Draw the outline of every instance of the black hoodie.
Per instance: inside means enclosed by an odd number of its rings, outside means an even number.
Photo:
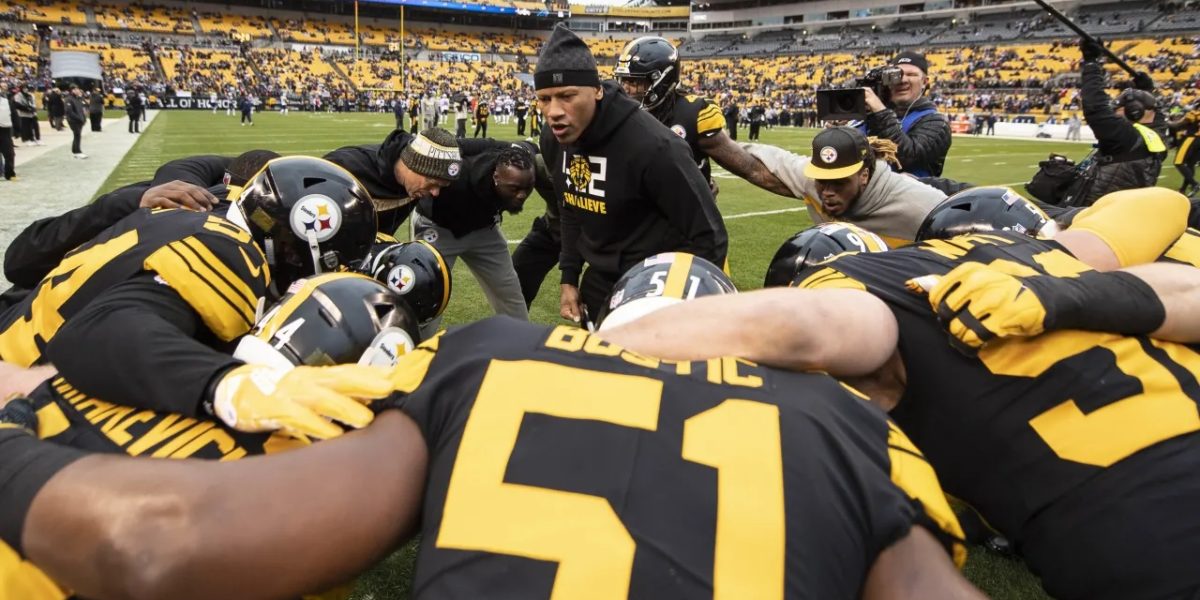
[[[557,142],[548,126],[544,128],[540,143],[561,207],[562,246],[560,264],[563,284],[578,285],[583,262],[615,279],[637,261],[661,252],[684,251],[706,259],[719,266],[725,262],[728,236],[710,189],[696,165],[687,144],[622,92],[616,82],[603,83],[604,97],[598,102],[594,118],[574,145],[566,148]]]

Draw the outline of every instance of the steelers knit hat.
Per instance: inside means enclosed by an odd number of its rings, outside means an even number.
[[[413,138],[409,144],[401,151],[400,160],[408,168],[414,172],[427,177],[451,181],[456,180],[460,172],[462,160],[456,137],[444,129],[433,127],[424,130]]]
[[[823,180],[839,179],[851,176],[860,171],[869,152],[869,145],[866,136],[855,128],[847,127],[833,127],[820,132],[812,141],[812,155],[809,163],[805,166],[804,175],[812,179]]]
[[[554,29],[551,36],[541,51],[534,75],[535,90],[566,86],[583,86],[600,87],[600,80],[595,60],[587,45],[564,25],[560,23]]]

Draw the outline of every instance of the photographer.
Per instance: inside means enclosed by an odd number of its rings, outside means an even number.
[[[1082,176],[1086,179],[1071,202],[1072,206],[1088,206],[1102,196],[1115,191],[1156,185],[1167,150],[1161,136],[1152,129],[1156,114],[1156,100],[1150,92],[1154,86],[1148,75],[1140,73],[1134,79],[1134,87],[1125,90],[1111,103],[1105,91],[1105,71],[1102,63],[1103,49],[1094,39],[1083,38],[1080,45],[1083,60],[1081,84],[1081,98],[1085,120],[1097,137],[1097,149],[1092,168]]]
[[[886,103],[871,86],[865,86],[865,104],[870,114],[858,128],[865,134],[890,139],[898,146],[899,171],[919,177],[940,176],[951,144],[951,132],[948,121],[924,95],[928,86],[928,63],[924,56],[907,50],[897,55],[890,64],[901,71],[900,81],[893,83],[882,79],[880,89],[885,91]],[[870,83],[875,71],[862,83]]]

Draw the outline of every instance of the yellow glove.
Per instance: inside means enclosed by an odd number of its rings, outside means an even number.
[[[356,365],[343,365],[327,367],[298,367],[288,370],[249,364],[234,369],[224,376],[216,387],[212,407],[213,414],[230,427],[243,432],[281,431],[293,437],[323,439],[339,436],[343,430],[329,420],[334,420],[355,428],[363,427],[372,421],[373,413],[363,403],[387,396],[393,389],[388,369]]]
[[[1044,331],[1047,314],[1046,308],[1038,296],[1023,280],[979,263],[964,263],[939,278],[928,276],[909,280],[908,287],[915,289],[920,288],[928,291],[928,301],[941,323],[958,342],[973,350],[977,350],[994,338],[1036,336]]]

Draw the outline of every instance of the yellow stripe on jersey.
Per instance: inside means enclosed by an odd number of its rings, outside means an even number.
[[[155,272],[196,310],[208,328],[226,342],[248,332],[253,325],[258,299],[251,286],[243,277],[239,276],[209,249],[193,236],[162,247],[149,256],[144,263],[145,268]],[[250,272],[249,276],[258,277],[266,271],[265,263],[257,264],[260,273]],[[262,258],[260,254],[252,258]]]
[[[683,299],[689,273],[692,265],[693,259],[692,255],[684,253],[676,253],[674,260],[667,274],[662,297],[671,298]]]
[[[795,286],[796,287],[808,289],[850,289],[866,291],[865,285],[858,281],[842,273],[831,267],[825,267],[809,276]]]
[[[47,575],[31,563],[23,560],[10,546],[0,540],[0,598],[18,600],[65,600],[68,596],[66,592],[52,581]]]
[[[411,393],[423,382],[429,370],[432,361],[435,357],[440,343],[440,338],[444,333],[444,329],[419,345],[412,351],[400,357],[397,363],[392,370],[391,379],[395,390],[402,393]]]
[[[36,413],[38,420],[38,426],[37,437],[40,439],[47,439],[61,434],[70,428],[70,424],[66,416],[60,407],[56,404],[50,403],[38,409]]]
[[[697,119],[697,130],[698,134],[703,135],[723,129],[726,125],[726,121],[719,108],[712,104],[708,104],[707,106],[699,111]]]
[[[954,539],[951,552],[955,564],[961,568],[966,561],[967,551],[962,541],[965,537],[961,527],[941,488],[934,471],[917,448],[895,424],[888,420],[888,453],[891,466],[891,480],[912,498],[918,500],[926,513],[943,531]]]
[[[1123,267],[1151,262],[1157,259],[1185,230],[1191,204],[1186,197],[1179,193],[1165,188],[1142,188],[1113,192],[1104,196],[1073,219],[1070,231],[1087,231],[1103,240],[1112,250]],[[1157,217],[1152,225],[1134,228],[1128,227],[1129,223],[1147,221],[1138,217],[1147,214],[1152,214]]]
[[[1200,267],[1200,231],[1189,228],[1167,251],[1163,257],[1195,266]]]
[[[1184,164],[1185,160],[1188,156],[1188,153],[1196,139],[1196,136],[1192,136],[1184,140],[1177,150],[1173,165],[1180,165]]]

